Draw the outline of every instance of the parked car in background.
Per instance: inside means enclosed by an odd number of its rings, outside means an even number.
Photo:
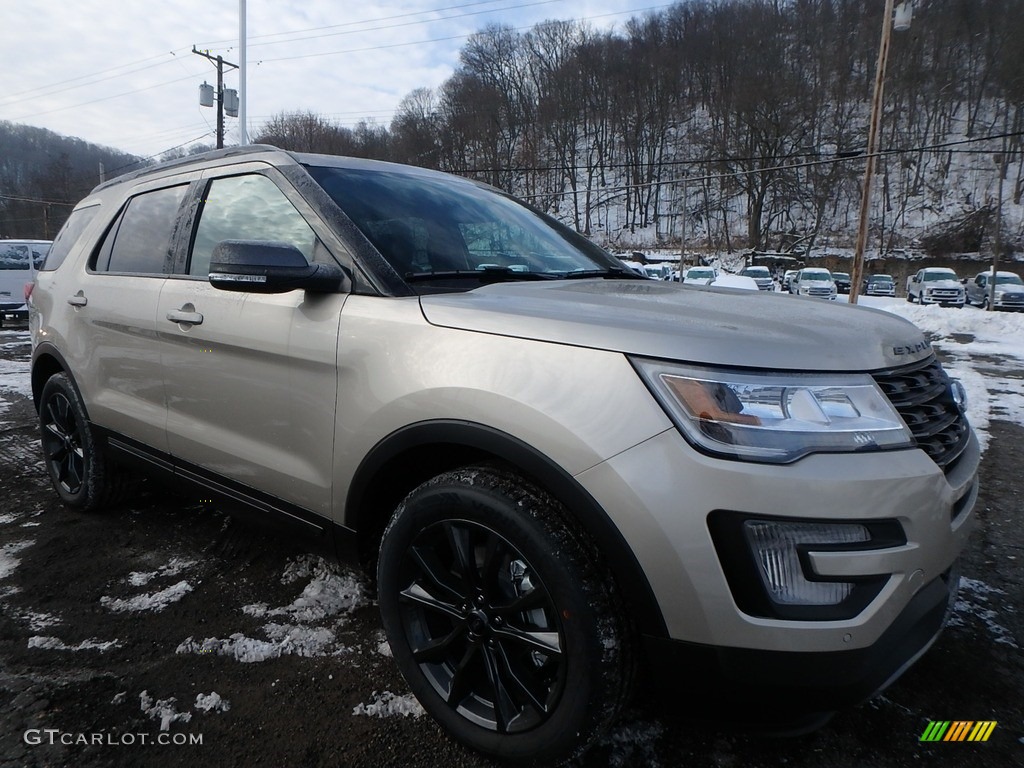
[[[740,274],[735,274],[724,272],[719,272],[715,278],[709,284],[715,287],[723,287],[747,290],[760,291],[760,287],[754,278]]]
[[[743,269],[739,274],[742,276],[752,278],[756,283],[759,290],[770,291],[774,291],[774,280],[768,267],[764,266],[750,266]]]
[[[31,284],[37,271],[42,264],[51,246],[51,240],[0,240],[0,327],[7,316],[27,320],[28,310],[26,303],[26,286]]]
[[[796,275],[799,270],[792,269],[790,270],[786,270],[783,277],[781,287],[783,291],[789,291],[790,287],[791,278]]]
[[[702,283],[707,284],[716,279],[719,271],[712,267],[699,266],[687,269],[683,278],[683,282],[694,283]]]
[[[1016,273],[1005,271],[998,271],[995,279],[993,308],[1017,311],[1024,311],[1024,282]],[[968,303],[987,309],[989,308],[992,284],[992,270],[976,274],[975,278],[966,283],[966,299]]]
[[[962,308],[966,300],[966,291],[953,269],[948,268],[930,267],[921,269],[916,273],[908,278],[907,291],[907,302],[917,301],[921,304],[937,304]]]
[[[842,294],[849,294],[851,290],[851,279],[849,273],[841,272],[832,272],[832,277],[837,289],[837,293]]]
[[[791,278],[789,292],[794,295],[807,296],[829,300],[836,300],[837,291],[835,283],[829,270],[822,268],[804,268]]]
[[[885,274],[876,274],[867,276],[864,281],[862,291],[863,295],[876,296],[882,296],[895,297],[895,282],[892,276]]]

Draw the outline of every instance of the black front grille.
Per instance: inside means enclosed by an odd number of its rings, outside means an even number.
[[[948,469],[965,448],[969,439],[970,430],[966,418],[953,399],[948,378],[935,356],[924,361],[902,368],[873,373],[874,379],[909,427],[918,445],[941,467]]]

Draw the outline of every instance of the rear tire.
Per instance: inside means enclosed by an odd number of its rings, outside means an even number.
[[[43,388],[39,403],[40,435],[45,464],[53,486],[67,507],[84,512],[100,510],[123,499],[131,487],[124,472],[110,465],[93,431],[79,393],[65,373],[52,375]]]
[[[509,763],[551,766],[580,754],[613,723],[629,694],[633,676],[632,655],[623,608],[597,552],[558,502],[517,474],[493,467],[470,467],[442,474],[415,489],[399,506],[383,536],[378,565],[379,602],[383,623],[397,664],[422,705],[451,736],[478,751]]]

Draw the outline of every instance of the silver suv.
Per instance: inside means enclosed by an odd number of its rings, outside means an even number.
[[[292,523],[336,543],[341,555],[375,570],[382,620],[398,665],[418,699],[449,733],[477,750],[508,761],[550,763],[577,755],[612,723],[639,679],[680,691],[705,715],[717,708],[736,718],[810,723],[866,698],[896,678],[936,638],[957,588],[956,561],[971,528],[980,450],[963,412],[962,389],[948,379],[923,335],[908,322],[875,310],[787,300],[765,293],[644,280],[582,237],[498,191],[461,178],[398,165],[250,147],[173,162],[102,184],[77,206],[56,241],[31,295],[32,380],[45,460],[55,490],[72,510],[92,511],[117,502],[134,467]]]

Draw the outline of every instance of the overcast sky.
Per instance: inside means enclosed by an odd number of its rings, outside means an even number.
[[[213,144],[217,109],[198,106],[198,88],[203,81],[216,83],[215,65],[191,52],[192,45],[238,63],[239,0],[17,0],[3,0],[0,27],[0,119],[41,127],[139,155],[153,155],[197,139]],[[312,111],[349,127],[366,118],[387,126],[402,98],[417,87],[437,87],[452,73],[467,36],[495,22],[524,30],[545,19],[587,19],[594,28],[622,27],[629,18],[668,6],[651,0],[381,0],[366,2],[248,0],[248,122],[251,133],[280,111]],[[226,144],[238,141],[237,119],[226,118]],[[238,72],[225,76],[225,87],[238,88]]]

